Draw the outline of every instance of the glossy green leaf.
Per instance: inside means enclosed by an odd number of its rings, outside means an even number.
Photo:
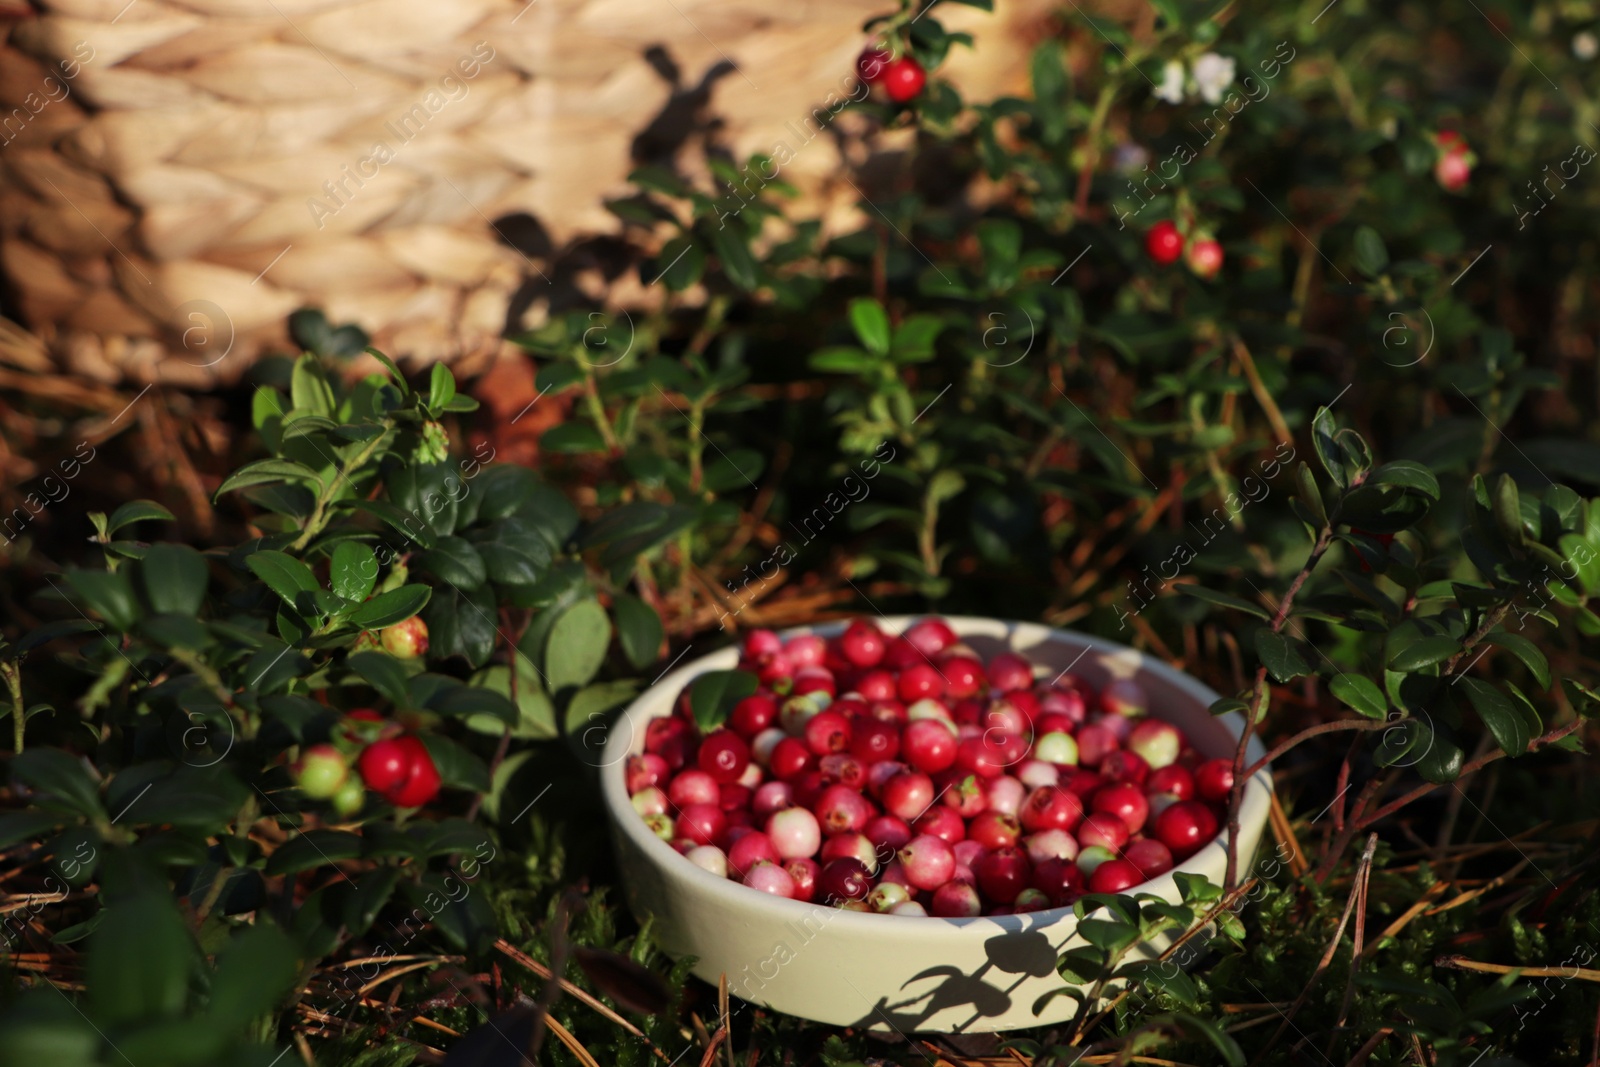
[[[755,692],[759,684],[756,676],[746,671],[726,670],[708,672],[695,678],[690,687],[690,704],[692,713],[703,734],[721,726],[739,701]]]
[[[330,561],[330,584],[333,592],[345,600],[363,602],[372,593],[380,567],[379,561],[371,548],[359,541],[343,541],[336,546]]]
[[[1374,682],[1365,676],[1352,674],[1340,674],[1329,682],[1330,692],[1339,700],[1369,719],[1382,719],[1388,714],[1388,704],[1382,692]]]
[[[356,626],[366,629],[376,629],[392,625],[416,615],[425,607],[432,593],[431,587],[419,584],[409,584],[374,597],[348,616],[347,621]]]
[[[630,594],[622,593],[613,597],[612,610],[621,647],[630,664],[638,670],[657,660],[664,634],[662,622],[656,611],[640,599]]]
[[[205,598],[209,576],[206,561],[200,553],[187,545],[160,543],[151,545],[138,565],[148,603],[154,612],[196,616]]]

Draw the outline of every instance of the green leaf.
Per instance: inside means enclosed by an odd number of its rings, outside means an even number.
[[[1078,923],[1077,934],[1113,958],[1125,951],[1139,940],[1140,932],[1136,925],[1115,920],[1092,918],[1085,918]]]
[[[351,936],[359,937],[369,928],[392,896],[400,876],[399,868],[392,866],[382,866],[363,874],[352,893],[345,900],[343,914],[345,928]]]
[[[274,458],[255,461],[240,468],[223,481],[213,496],[214,500],[220,498],[222,494],[254,486],[276,484],[287,482],[307,482],[321,489],[321,483],[316,471],[300,463],[291,460]]]
[[[25,841],[40,839],[63,823],[63,817],[54,813],[35,811],[15,811],[0,814],[0,849],[8,849]]]
[[[1511,700],[1492,685],[1475,678],[1461,676],[1453,684],[1463,688],[1474,709],[1501,748],[1510,756],[1523,755],[1527,750],[1530,739],[1527,722]]]
[[[302,596],[306,604],[311,603],[311,596],[305,596],[321,590],[314,573],[305,563],[283,552],[275,550],[264,550],[251,554],[245,561],[248,568],[293,609],[301,610]]]
[[[105,819],[97,785],[81,760],[59,749],[43,747],[31,747],[11,760],[11,773],[14,780],[53,797],[69,809],[92,819]]]
[[[1312,471],[1308,464],[1303,461],[1297,465],[1296,476],[1299,499],[1319,528],[1326,526],[1328,521],[1325,503]]]
[[[758,287],[759,279],[757,267],[744,238],[743,231],[737,227],[724,226],[709,232],[707,236],[726,276],[739,288],[747,292],[753,291]]]
[[[335,415],[336,404],[331,387],[325,378],[319,359],[308,353],[303,355],[296,361],[291,377],[291,402],[295,411],[325,416]]]
[[[370,685],[399,708],[409,707],[408,675],[401,663],[392,656],[376,651],[362,651],[348,657],[346,664]]]
[[[1331,680],[1329,687],[1333,695],[1342,702],[1369,719],[1383,719],[1388,713],[1388,704],[1380,688],[1366,676],[1351,674],[1341,674]]]
[[[1193,584],[1184,584],[1177,587],[1177,592],[1186,596],[1222,607],[1245,612],[1265,620],[1270,620],[1271,616],[1264,608],[1234,596],[1202,586]]]
[[[690,236],[686,234],[675,238],[665,244],[657,257],[659,280],[664,282],[670,291],[680,292],[699,282],[704,273],[706,257],[704,248]]]
[[[266,862],[265,873],[269,877],[294,873],[320,866],[333,864],[339,861],[359,858],[362,854],[363,840],[361,836],[343,831],[317,829],[301,833],[274,851]]]
[[[546,693],[531,661],[523,654],[514,658],[517,684],[515,714],[510,724],[512,737],[521,740],[547,740],[559,736],[555,707]],[[487,692],[491,692],[511,700],[511,667],[498,663],[480,671],[472,679],[473,686]],[[468,727],[498,736],[504,733],[507,724],[496,716],[482,715],[469,718]]]
[[[880,357],[886,355],[890,348],[890,323],[884,308],[877,300],[867,297],[859,297],[849,303],[849,316],[853,327],[863,346],[870,352]]]
[[[269,919],[258,915],[256,921],[232,938],[217,958],[216,972],[211,983],[208,1017],[216,1025],[227,1030],[237,1030],[252,1020],[267,1014],[290,992],[300,968],[296,943]]]
[[[626,658],[634,668],[641,669],[657,659],[663,637],[663,624],[657,612],[642,600],[630,594],[622,593],[613,597],[612,608],[620,644]]]
[[[131,585],[123,573],[71,569],[66,572],[66,580],[82,598],[90,609],[96,612],[115,629],[124,632],[132,630],[139,617],[139,610]]]
[[[455,397],[457,391],[454,376],[444,363],[435,363],[431,372],[429,400],[427,406],[435,414],[441,413]]]
[[[138,565],[144,585],[147,600],[155,612],[193,616],[197,615],[204,600],[208,582],[208,568],[204,557],[196,550],[186,545],[165,543],[152,544]]]
[[[756,691],[759,683],[756,675],[735,669],[705,673],[695,678],[690,688],[690,704],[693,715],[702,732],[708,732],[722,725],[738,702]]]
[[[423,553],[417,559],[417,563],[451,585],[473,590],[488,579],[488,572],[482,556],[471,543],[459,536],[441,537],[434,548]]]
[[[487,792],[490,787],[490,777],[487,764],[463,746],[435,732],[421,735],[445,785],[475,792]]]
[[[1491,508],[1496,527],[1511,547],[1522,546],[1526,537],[1526,532],[1521,515],[1520,497],[1516,483],[1508,474],[1503,474],[1496,480],[1491,496]]]
[[[1354,247],[1356,263],[1359,270],[1369,278],[1376,278],[1382,274],[1389,261],[1389,256],[1383,241],[1376,230],[1369,226],[1363,225],[1357,228],[1354,238]]]
[[[393,385],[398,388],[402,396],[410,395],[411,390],[404,375],[390,357],[372,346],[365,346],[364,351],[379,361],[389,372]]]
[[[1428,467],[1413,460],[1396,460],[1376,468],[1368,479],[1368,484],[1382,484],[1395,485],[1415,491],[1437,502],[1440,496],[1440,488],[1436,477]]]
[[[545,677],[551,691],[558,694],[568,687],[581,687],[593,678],[603,662],[611,639],[611,623],[597,599],[587,598],[573,604],[558,617],[551,630],[545,652]]]
[[[548,452],[565,454],[597,452],[604,452],[607,448],[605,441],[598,429],[588,422],[574,420],[562,423],[546,431],[540,438],[540,448]]]
[[[370,547],[358,541],[343,541],[336,546],[330,561],[330,582],[332,591],[343,599],[357,602],[365,600],[374,588],[380,565],[375,554]]]
[[[1460,643],[1452,638],[1441,636],[1419,638],[1397,649],[1389,656],[1389,669],[1399,672],[1415,672],[1448,659],[1460,650]]]
[[[948,324],[942,316],[926,313],[915,313],[905,317],[894,331],[891,348],[895,363],[908,363],[925,361],[933,357],[935,340]]]
[[[492,588],[486,585],[470,591],[453,588],[440,591],[440,595],[431,598],[425,614],[430,638],[430,656],[441,661],[458,655],[473,667],[482,666],[492,655],[497,635],[495,616],[497,609]]]
[[[1291,640],[1280,633],[1275,633],[1268,628],[1260,628],[1255,634],[1255,648],[1262,662],[1277,681],[1286,682],[1296,677],[1310,673],[1310,669]]]
[[[1340,490],[1347,488],[1349,483],[1344,468],[1343,451],[1336,438],[1338,429],[1330,410],[1321,406],[1314,417],[1312,424],[1312,434],[1314,449],[1327,474]]]
[[[137,522],[150,520],[175,521],[173,514],[164,507],[152,501],[140,499],[124,503],[112,513],[106,527],[108,535],[122,528]]]
[[[379,629],[408,619],[420,612],[429,601],[432,591],[431,587],[420,584],[410,584],[376,596],[347,617],[347,622],[364,629]]]
[[[119,1026],[176,1015],[186,1006],[190,981],[199,959],[197,946],[173,898],[164,889],[115,900],[105,911],[105,915],[89,941],[86,975],[90,1013],[104,1026]]]
[[[808,358],[808,366],[815,371],[849,374],[858,374],[870,372],[881,364],[881,359],[859,348],[852,346],[831,346],[813,352]]]
[[[1483,639],[1486,643],[1504,648],[1520,659],[1537,681],[1541,688],[1549,688],[1551,679],[1548,660],[1539,648],[1531,641],[1521,635],[1502,630],[1491,632]]]

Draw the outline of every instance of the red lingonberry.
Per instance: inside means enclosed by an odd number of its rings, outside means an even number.
[[[705,737],[700,746],[697,758],[699,768],[720,783],[737,782],[749,763],[750,750],[746,741],[732,730],[720,729],[712,732]]]
[[[1193,799],[1195,792],[1195,782],[1193,774],[1187,769],[1174,763],[1151,771],[1143,786],[1147,794],[1170,794],[1181,800]]]
[[[1025,854],[1014,846],[1005,846],[989,852],[979,858],[973,866],[978,887],[985,897],[997,903],[1011,904],[1020,892],[1029,885],[1032,873],[1030,864]]]
[[[930,663],[920,662],[911,665],[902,670],[898,679],[897,688],[899,699],[909,703],[927,698],[938,699],[944,695],[945,683],[937,668]]]
[[[1084,804],[1075,792],[1057,787],[1035,789],[1026,797],[1018,814],[1019,822],[1029,833],[1050,829],[1073,830],[1083,818]]]
[[[1146,880],[1138,868],[1128,861],[1117,859],[1100,864],[1089,878],[1088,887],[1091,892],[1112,894],[1121,893]]]
[[[1184,241],[1175,224],[1168,220],[1162,220],[1153,225],[1146,235],[1145,242],[1146,251],[1151,260],[1159,265],[1169,265],[1177,261],[1182,253]]]
[[[1170,805],[1156,818],[1153,829],[1154,836],[1171,851],[1174,856],[1181,859],[1193,854],[1215,837],[1218,829],[1217,819],[1209,807],[1197,801],[1181,801]]]
[[[888,642],[882,632],[871,623],[863,620],[856,620],[837,638],[837,645],[840,655],[856,668],[865,669],[876,667],[882,661]]]
[[[1195,790],[1199,799],[1215,803],[1226,800],[1230,796],[1234,783],[1234,760],[1227,758],[1215,758],[1201,763],[1194,771]]]
[[[738,701],[728,719],[729,727],[747,740],[752,739],[762,731],[773,726],[777,719],[779,707],[777,699],[771,693],[759,692]]]
[[[901,753],[905,761],[921,771],[932,774],[948,769],[956,760],[958,744],[954,733],[943,723],[929,719],[910,722],[903,731]]]

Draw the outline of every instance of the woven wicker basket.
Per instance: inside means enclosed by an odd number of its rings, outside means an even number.
[[[715,82],[711,106],[725,121],[719,138],[745,152],[763,147],[841,83],[860,44],[861,5],[838,0],[783,5],[749,0],[82,0],[35,0],[39,10],[10,13],[0,47],[0,261],[22,318],[70,369],[99,379],[204,384],[235,377],[263,345],[281,341],[285,315],[301,305],[320,305],[334,321],[358,321],[382,347],[412,360],[466,359],[498,349],[511,291],[540,268],[499,238],[490,220],[526,211],[559,241],[577,231],[614,228],[600,201],[621,187],[636,136],[670,105],[694,107],[702,73],[727,60],[737,67]],[[992,16],[961,8],[946,20],[981,35],[983,48],[954,57],[952,73],[974,96],[1011,87],[1029,31],[1048,5],[1028,0]],[[810,188],[837,163],[827,138],[819,138],[784,176]]]

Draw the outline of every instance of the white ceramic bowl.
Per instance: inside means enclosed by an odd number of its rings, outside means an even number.
[[[700,869],[655,835],[632,808],[625,784],[625,757],[641,752],[647,721],[668,714],[687,683],[702,672],[735,668],[739,653],[731,647],[685,664],[659,680],[631,704],[611,730],[604,752],[602,784],[629,906],[638,918],[654,918],[653,936],[669,955],[697,957],[693,973],[714,985],[725,973],[733,995],[777,1011],[831,1024],[900,1031],[969,1032],[1010,1030],[1065,1021],[1078,1007],[1072,997],[1054,996],[1037,1016],[1032,1009],[1041,996],[1068,983],[1054,970],[1058,954],[1082,944],[1071,908],[1004,916],[963,919],[897,917],[848,911],[773,897]],[[957,634],[985,659],[1009,648],[1054,673],[1073,669],[1098,687],[1117,677],[1136,677],[1150,695],[1152,714],[1177,725],[1206,757],[1232,756],[1244,722],[1237,715],[1211,716],[1207,710],[1218,694],[1181,672],[1118,643],[1034,624],[969,617],[945,617]],[[1221,836],[1168,874],[1133,889],[1179,902],[1175,872],[1203,875],[1220,884],[1225,874],[1226,848]],[[1241,814],[1241,870],[1255,852],[1270,808],[1270,773],[1264,768],[1246,786]],[[841,631],[843,623],[787,630],[784,637],[812,631],[828,637]],[[880,620],[885,630],[898,633],[917,620],[914,616]],[[1165,937],[1135,951],[1154,957],[1171,942]],[[1253,762],[1265,753],[1253,738],[1247,756]]]

